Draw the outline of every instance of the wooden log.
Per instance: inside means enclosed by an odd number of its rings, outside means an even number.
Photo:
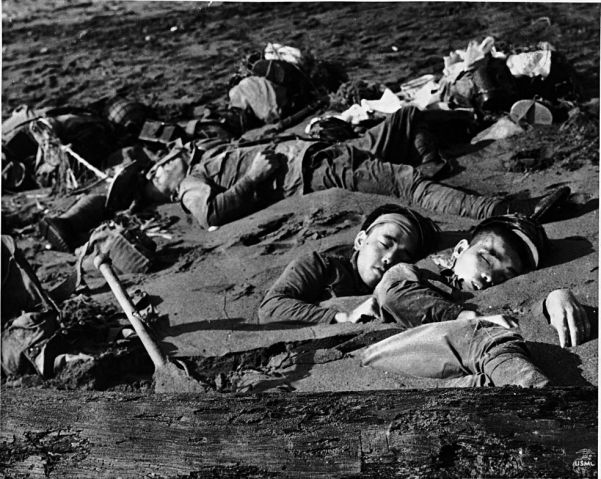
[[[132,477],[396,477],[590,477],[596,473],[597,429],[597,389],[593,387],[534,390],[507,388],[411,390],[334,393],[242,395],[154,395],[14,389],[2,389],[0,466],[5,477],[58,477],[65,478]]]

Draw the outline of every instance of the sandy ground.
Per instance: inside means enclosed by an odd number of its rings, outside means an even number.
[[[441,72],[443,54],[454,48],[463,48],[468,40],[490,34],[503,41],[519,44],[543,40],[552,41],[571,61],[582,79],[586,99],[599,98],[599,5],[587,4],[461,4],[457,3],[211,4],[196,2],[3,2],[2,113],[4,119],[18,104],[89,103],[118,90],[155,107],[162,118],[177,121],[189,118],[196,107],[208,101],[223,101],[228,79],[243,54],[270,41],[295,45],[323,58],[341,61],[346,66],[350,77],[381,81],[397,92],[400,83],[424,74]],[[127,286],[144,289],[154,300],[163,321],[163,345],[170,354],[187,357],[211,357],[233,352],[356,334],[365,325],[275,329],[258,326],[256,311],[262,296],[290,260],[312,250],[338,249],[351,243],[364,214],[389,198],[332,190],[285,201],[210,233],[201,229],[175,205],[160,206],[159,214],[179,218],[169,230],[175,239],[161,242],[156,268],[147,276],[124,275]],[[598,342],[596,338],[576,348],[560,349],[555,332],[533,311],[550,290],[570,287],[584,304],[597,308],[598,295],[598,157],[572,156],[570,160],[558,160],[546,169],[524,173],[507,171],[502,161],[533,138],[497,142],[459,155],[461,170],[446,182],[490,194],[509,193],[526,197],[538,195],[557,185],[569,185],[585,206],[568,212],[545,226],[554,246],[548,262],[539,270],[477,295],[472,301],[481,307],[517,316],[536,362],[559,384],[597,384]],[[387,388],[438,387],[444,383],[387,374],[359,366],[357,349],[344,355],[313,354],[309,360],[292,368],[247,368],[241,372],[257,391],[284,386],[300,391],[352,390]],[[74,264],[74,256],[46,251],[34,231],[25,229],[18,240],[46,285],[63,276]],[[66,203],[30,193],[2,197],[3,208],[38,202],[34,212]],[[434,216],[445,232],[447,247],[475,222],[468,219]],[[88,277],[93,299],[101,304],[115,304],[100,276],[91,270]],[[540,142],[557,147],[568,134],[554,129]],[[334,339],[321,352],[343,341]]]

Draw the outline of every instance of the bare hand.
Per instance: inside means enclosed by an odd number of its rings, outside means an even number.
[[[515,320],[508,316],[497,314],[499,315],[480,316],[473,319],[476,319],[491,322],[503,327],[507,329],[515,328],[519,327],[518,323]]]
[[[338,322],[346,322],[357,323],[361,318],[366,316],[368,317],[375,318],[379,316],[379,310],[377,302],[374,297],[370,297],[353,310],[351,313],[338,313],[334,319]]]
[[[252,163],[246,175],[252,180],[256,182],[262,182],[272,177],[282,164],[282,157],[283,155],[272,150],[267,150],[258,153],[253,159]]]
[[[379,313],[378,303],[374,297],[370,297],[356,308],[349,314],[349,322],[356,323],[363,317],[366,316],[372,318],[378,317]]]
[[[549,317],[550,324],[557,330],[561,347],[574,346],[582,343],[589,338],[591,331],[591,327],[588,316],[584,308],[578,301],[571,291],[567,289],[559,289],[553,291],[546,297],[545,304]]]

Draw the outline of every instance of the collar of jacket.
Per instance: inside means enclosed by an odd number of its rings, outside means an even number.
[[[357,295],[369,294],[373,293],[373,288],[369,288],[363,281],[360,276],[357,267],[357,263],[358,251],[354,251],[350,259],[353,271],[353,279],[355,287],[356,287]]]

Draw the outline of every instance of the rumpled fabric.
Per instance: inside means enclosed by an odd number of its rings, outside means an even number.
[[[264,53],[264,58],[267,60],[281,60],[300,66],[304,66],[305,60],[301,51],[297,48],[277,43],[267,43]]]
[[[239,84],[232,88],[229,93],[230,103],[230,107],[237,108],[244,110],[248,109],[252,110],[256,117],[268,124],[276,122],[280,120],[282,116],[282,112],[287,102],[287,94],[285,88],[281,87],[262,77],[253,76],[242,79]]]
[[[1,308],[1,315],[3,323],[10,319],[19,315],[24,311],[34,311],[39,309],[44,303],[44,298],[38,281],[32,269],[17,247],[13,238],[7,235],[1,235],[1,257],[2,279],[1,287],[2,291]]]
[[[58,314],[55,306],[44,292],[33,270],[16,245],[13,238],[3,234],[1,238],[2,294],[2,306],[1,365],[5,374],[14,375],[36,372],[43,375],[48,372],[45,352],[46,346],[59,328]],[[11,318],[16,318],[9,324]]]
[[[518,328],[505,328],[488,321],[476,318],[475,319],[455,320],[421,326],[407,330],[370,346],[363,354],[362,364],[384,370],[417,377],[445,379],[464,378],[461,385],[455,382],[454,386],[494,386],[515,385],[523,387],[545,387],[549,381],[542,371],[532,363],[524,340]]]
[[[17,375],[35,372],[41,375],[45,375],[53,369],[48,363],[46,352],[46,347],[51,339],[60,327],[57,320],[57,313],[53,311],[44,311],[42,312],[32,312],[24,313],[13,321],[11,325],[2,332],[1,364],[4,373],[11,375]]]
[[[550,74],[551,66],[551,62],[552,50],[539,50],[532,52],[527,52],[508,56],[506,63],[513,76],[518,77],[526,76],[531,78],[539,76],[544,79]]]

